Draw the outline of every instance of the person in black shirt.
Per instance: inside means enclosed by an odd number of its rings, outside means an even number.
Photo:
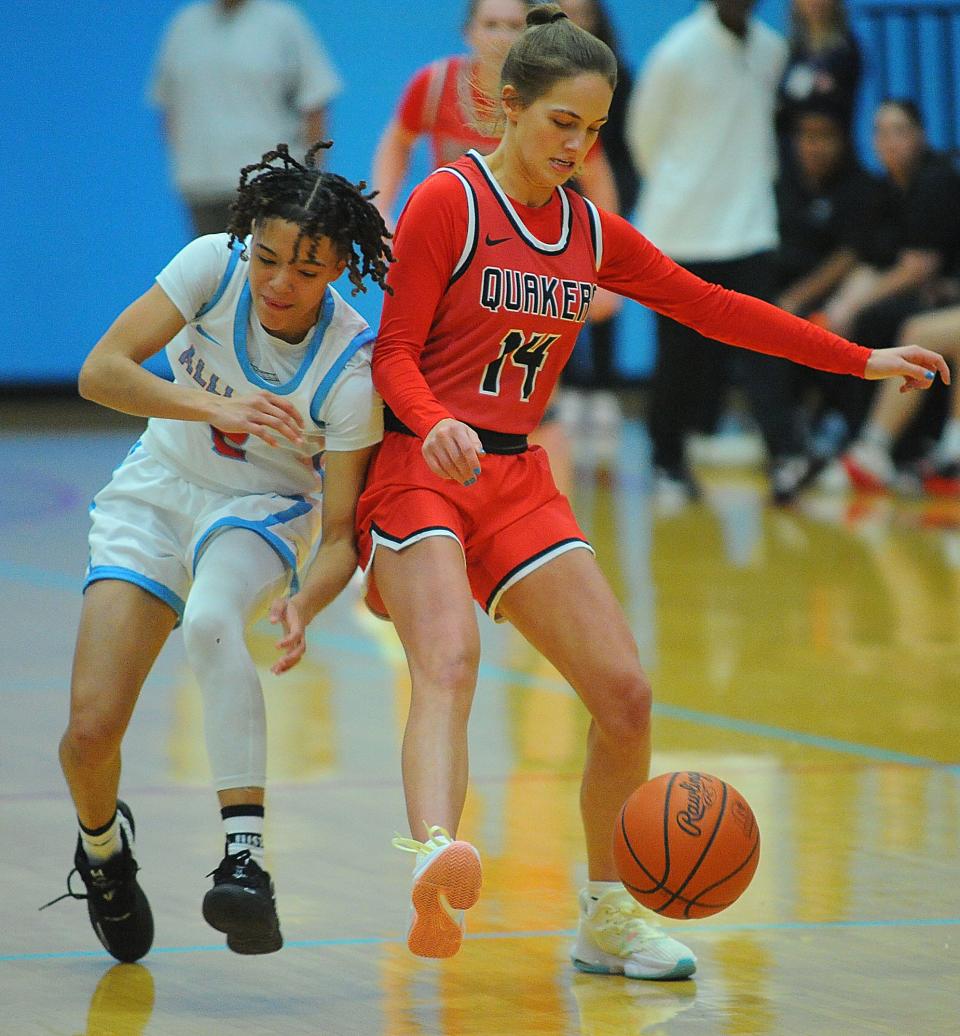
[[[854,154],[842,113],[833,104],[820,100],[796,109],[792,117],[789,152],[776,187],[780,245],[775,255],[778,307],[804,317],[819,307],[857,263],[858,228],[864,209],[870,206],[875,190],[873,180],[860,166]]]
[[[912,101],[891,99],[880,104],[874,121],[874,143],[884,171],[872,203],[863,220],[857,244],[858,262],[825,305],[824,315],[827,325],[838,334],[858,340],[867,339],[886,345],[893,343],[900,324],[910,315],[939,301],[936,291],[941,275],[955,264],[960,246],[960,176],[947,159],[929,149],[918,109]]]
[[[853,241],[858,260],[820,312],[809,315],[813,320],[856,341],[874,341],[883,347],[901,343],[915,316],[931,309],[956,303],[956,275],[960,261],[960,176],[946,157],[929,149],[917,105],[908,100],[891,99],[880,104],[875,117],[873,142],[884,170],[854,229]],[[902,457],[916,456],[930,430],[923,422],[936,422],[942,414],[937,407],[926,407],[921,419],[904,434],[877,436],[866,426],[876,424],[872,415],[878,406],[872,386],[847,384],[840,391],[836,385],[821,385],[830,404],[841,416],[833,442],[821,445],[821,453],[828,455],[849,435],[861,440],[884,438],[883,449],[898,435],[897,447]],[[861,484],[848,459],[864,451],[850,452],[824,476],[828,485]],[[862,458],[859,466],[882,471],[874,455]],[[889,464],[883,466],[883,478],[891,477]]]
[[[788,153],[796,112],[810,105],[826,103],[831,106],[848,131],[852,124],[862,66],[860,47],[850,27],[843,0],[793,0],[790,12],[789,59],[778,91],[777,128],[783,156]]]
[[[858,226],[876,190],[873,178],[863,170],[856,159],[842,109],[828,98],[819,98],[794,109],[788,149],[776,187],[780,244],[774,259],[778,306],[799,316],[812,316],[857,264]],[[792,369],[783,405],[792,408],[804,448],[803,463],[790,466],[795,480],[789,491],[781,494],[786,503],[814,478],[848,438],[847,413],[862,413],[866,405],[860,386],[837,385],[836,380],[813,370]]]

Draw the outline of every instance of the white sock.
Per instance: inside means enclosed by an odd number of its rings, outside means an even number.
[[[121,830],[119,819],[119,812],[115,811],[114,815],[110,821],[102,827],[95,829],[87,829],[78,820],[81,842],[89,862],[93,864],[102,863],[122,850]]]
[[[859,439],[862,444],[871,446],[885,453],[889,453],[892,443],[892,436],[887,430],[872,422],[867,422],[860,433]]]
[[[960,419],[950,418],[945,424],[938,444],[937,453],[942,460],[952,460],[960,458]]]
[[[588,894],[592,900],[596,901],[607,892],[614,890],[622,890],[623,886],[621,882],[617,881],[588,881],[586,886]]]
[[[265,856],[263,840],[264,818],[264,807],[255,805],[241,805],[221,808],[221,812],[226,840],[226,855],[236,855],[245,850],[249,851],[254,861],[263,868]]]

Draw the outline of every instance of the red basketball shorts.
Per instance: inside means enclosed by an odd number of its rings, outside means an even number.
[[[373,559],[378,548],[399,551],[430,536],[448,536],[460,542],[473,597],[491,617],[498,620],[497,607],[504,592],[535,569],[570,549],[592,549],[574,516],[568,502],[556,489],[546,453],[537,446],[517,455],[484,454],[481,475],[474,485],[465,487],[454,481],[441,478],[430,471],[423,457],[421,439],[388,430],[373,461],[357,512],[359,563],[367,578],[366,601],[373,613],[389,618],[373,576]]]

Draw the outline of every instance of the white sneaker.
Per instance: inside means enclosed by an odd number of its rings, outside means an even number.
[[[417,956],[432,958],[445,958],[455,955],[461,947],[464,931],[464,912],[478,901],[482,883],[482,872],[479,853],[475,847],[466,841],[454,841],[443,827],[429,826],[427,842],[397,836],[393,840],[394,847],[417,854],[412,887],[412,914],[407,937],[408,949]]]
[[[678,514],[697,498],[699,491],[691,476],[682,478],[682,472],[672,471],[659,467],[654,469],[652,487],[652,500],[655,512],[663,517],[672,517]]]
[[[894,483],[897,473],[889,453],[868,443],[855,442],[841,459],[851,483],[858,489],[875,492],[887,489]]]
[[[844,464],[838,459],[833,459],[820,473],[813,482],[814,487],[826,493],[835,494],[848,493],[853,487]]]
[[[585,889],[579,895],[580,917],[576,944],[571,951],[571,960],[579,971],[602,974],[621,974],[629,978],[652,980],[684,979],[696,971],[696,958],[689,949],[646,919],[652,916],[626,890],[611,889],[595,900]]]

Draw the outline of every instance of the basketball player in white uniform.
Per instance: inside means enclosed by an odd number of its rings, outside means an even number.
[[[356,292],[367,275],[382,287],[391,256],[384,223],[362,188],[314,166],[315,146],[300,165],[282,145],[242,172],[230,233],[199,238],[182,250],[157,277],[156,284],[122,313],[95,347],[80,372],[80,394],[106,406],[149,419],[146,431],[93,503],[89,566],[73,670],[70,717],[59,755],[81,825],[74,863],[87,892],[67,894],[87,900],[91,923],[104,947],[120,961],[136,961],[150,949],[153,935],[152,911],[136,879],[133,813],[118,797],[121,742],[142,685],[171,629],[182,623],[186,652],[203,694],[207,744],[226,835],[226,852],[203,903],[204,916],[239,954],[270,953],[283,945],[269,875],[263,868],[265,717],[261,685],[244,639],[248,626],[273,602],[270,616],[284,627],[280,672],[301,657],[305,624],[341,591],[357,568],[353,517],[371,453],[383,434],[382,404],[373,389],[370,368],[373,333],[330,284],[346,269]],[[164,347],[175,377],[172,384],[141,367],[143,361]],[[307,584],[298,582],[322,531]]]

